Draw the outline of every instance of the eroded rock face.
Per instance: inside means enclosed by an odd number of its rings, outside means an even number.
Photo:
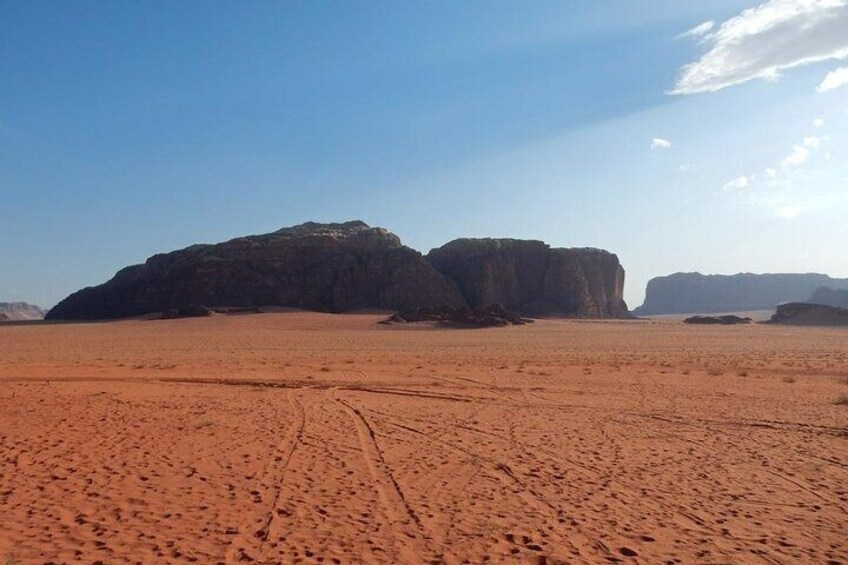
[[[195,245],[182,250],[153,256],[143,264],[125,268],[104,284],[75,292],[48,312],[48,319],[112,319],[180,309],[196,303],[210,308],[229,307],[284,306],[327,312],[340,312],[374,308],[400,310],[436,305],[460,307],[466,305],[455,284],[431,267],[420,253],[402,245],[398,237],[382,228],[373,228],[359,221],[337,224],[308,223],[263,235],[244,237],[213,245]]]
[[[432,251],[426,256],[435,268],[456,282],[463,296],[472,308],[485,308],[496,303],[525,316],[571,316],[593,318],[618,318],[630,316],[623,298],[624,271],[615,255],[599,249],[575,249],[553,248],[541,241],[506,239],[458,239]]]
[[[834,279],[826,275],[813,273],[799,274],[761,274],[743,273],[732,275],[704,275],[700,273],[676,273],[671,275],[654,278],[647,283],[645,303],[633,311],[635,315],[735,312],[772,309],[782,302],[806,302],[816,289],[822,286],[837,288],[848,288],[848,279]]]

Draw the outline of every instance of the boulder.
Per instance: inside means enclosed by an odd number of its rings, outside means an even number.
[[[13,302],[11,303],[0,303],[0,314],[4,315],[8,321],[13,321],[39,320],[44,318],[45,312],[37,306],[23,302]]]
[[[431,251],[426,257],[436,269],[456,282],[462,295],[472,308],[482,308],[498,304],[521,315],[534,316],[562,316],[596,318],[622,318],[630,316],[623,298],[624,272],[616,255],[603,250],[587,248],[552,248],[541,240],[488,239],[458,239]]]

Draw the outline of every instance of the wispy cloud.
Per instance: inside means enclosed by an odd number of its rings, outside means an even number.
[[[770,0],[747,10],[722,23],[714,32],[712,27],[700,35],[691,34],[697,27],[683,35],[699,37],[700,43],[710,46],[700,59],[683,67],[679,78],[671,94],[690,94],[716,91],[754,79],[777,79],[784,70],[811,63],[833,59],[845,59],[848,54],[848,0]]]
[[[741,175],[724,184],[724,191],[734,190],[743,194],[746,201],[770,210],[777,217],[783,219],[794,219],[810,206],[804,205],[805,195],[794,186],[794,180],[808,172],[810,159],[830,140],[828,136],[817,136],[809,135],[793,145],[786,156],[775,164],[767,167],[760,173]],[[817,127],[823,127],[824,119],[818,118],[812,122]],[[824,159],[829,159],[829,152],[825,152]]]
[[[694,38],[702,37],[713,29],[715,25],[714,21],[710,20],[702,23],[696,26],[677,36],[678,39],[690,37],[696,37]]]
[[[848,67],[842,67],[828,73],[817,88],[817,92],[821,93],[836,89],[847,84],[848,84]],[[848,29],[846,29],[846,34],[848,34]]]
[[[651,149],[669,149],[672,147],[672,143],[666,139],[660,138],[654,138],[651,142]]]

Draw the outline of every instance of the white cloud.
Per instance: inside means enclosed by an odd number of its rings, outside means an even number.
[[[828,73],[817,88],[817,92],[821,93],[836,89],[847,84],[848,84],[848,67],[842,67]],[[848,30],[846,30],[846,34],[848,34]]]
[[[666,139],[660,138],[654,138],[651,142],[651,149],[668,149],[672,147],[672,143]]]
[[[678,38],[695,37],[700,37],[706,34],[713,29],[715,24],[714,21],[710,20],[702,23],[679,35]]]
[[[812,121],[814,127],[818,128],[823,126],[825,122],[823,118],[817,118]]]
[[[785,167],[790,166],[795,166],[803,164],[808,158],[810,153],[808,148],[801,145],[794,145],[790,154],[781,161],[781,165]]]
[[[805,137],[802,142],[804,146],[809,148],[816,149],[820,146],[821,141],[819,138],[812,136],[808,137]]]
[[[690,170],[691,166],[688,164],[681,164],[678,166],[678,170],[682,172],[686,172]]]
[[[727,190],[732,190],[734,189],[739,190],[747,188],[750,184],[753,179],[743,175],[727,183],[724,188]]]
[[[769,0],[753,8],[747,9],[721,24],[717,29],[702,36],[701,42],[709,46],[707,52],[697,61],[683,67],[672,94],[689,94],[715,91],[754,79],[777,79],[783,70],[815,62],[848,57],[848,0]]]

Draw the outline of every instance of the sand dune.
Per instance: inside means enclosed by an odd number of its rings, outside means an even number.
[[[848,357],[844,330],[769,326],[693,327],[666,321],[591,322],[542,320],[530,326],[479,330],[390,329],[375,323],[384,316],[281,313],[180,320],[0,327],[0,555],[10,563],[51,562],[470,563],[838,563],[848,561],[848,407],[836,401],[848,396]]]

